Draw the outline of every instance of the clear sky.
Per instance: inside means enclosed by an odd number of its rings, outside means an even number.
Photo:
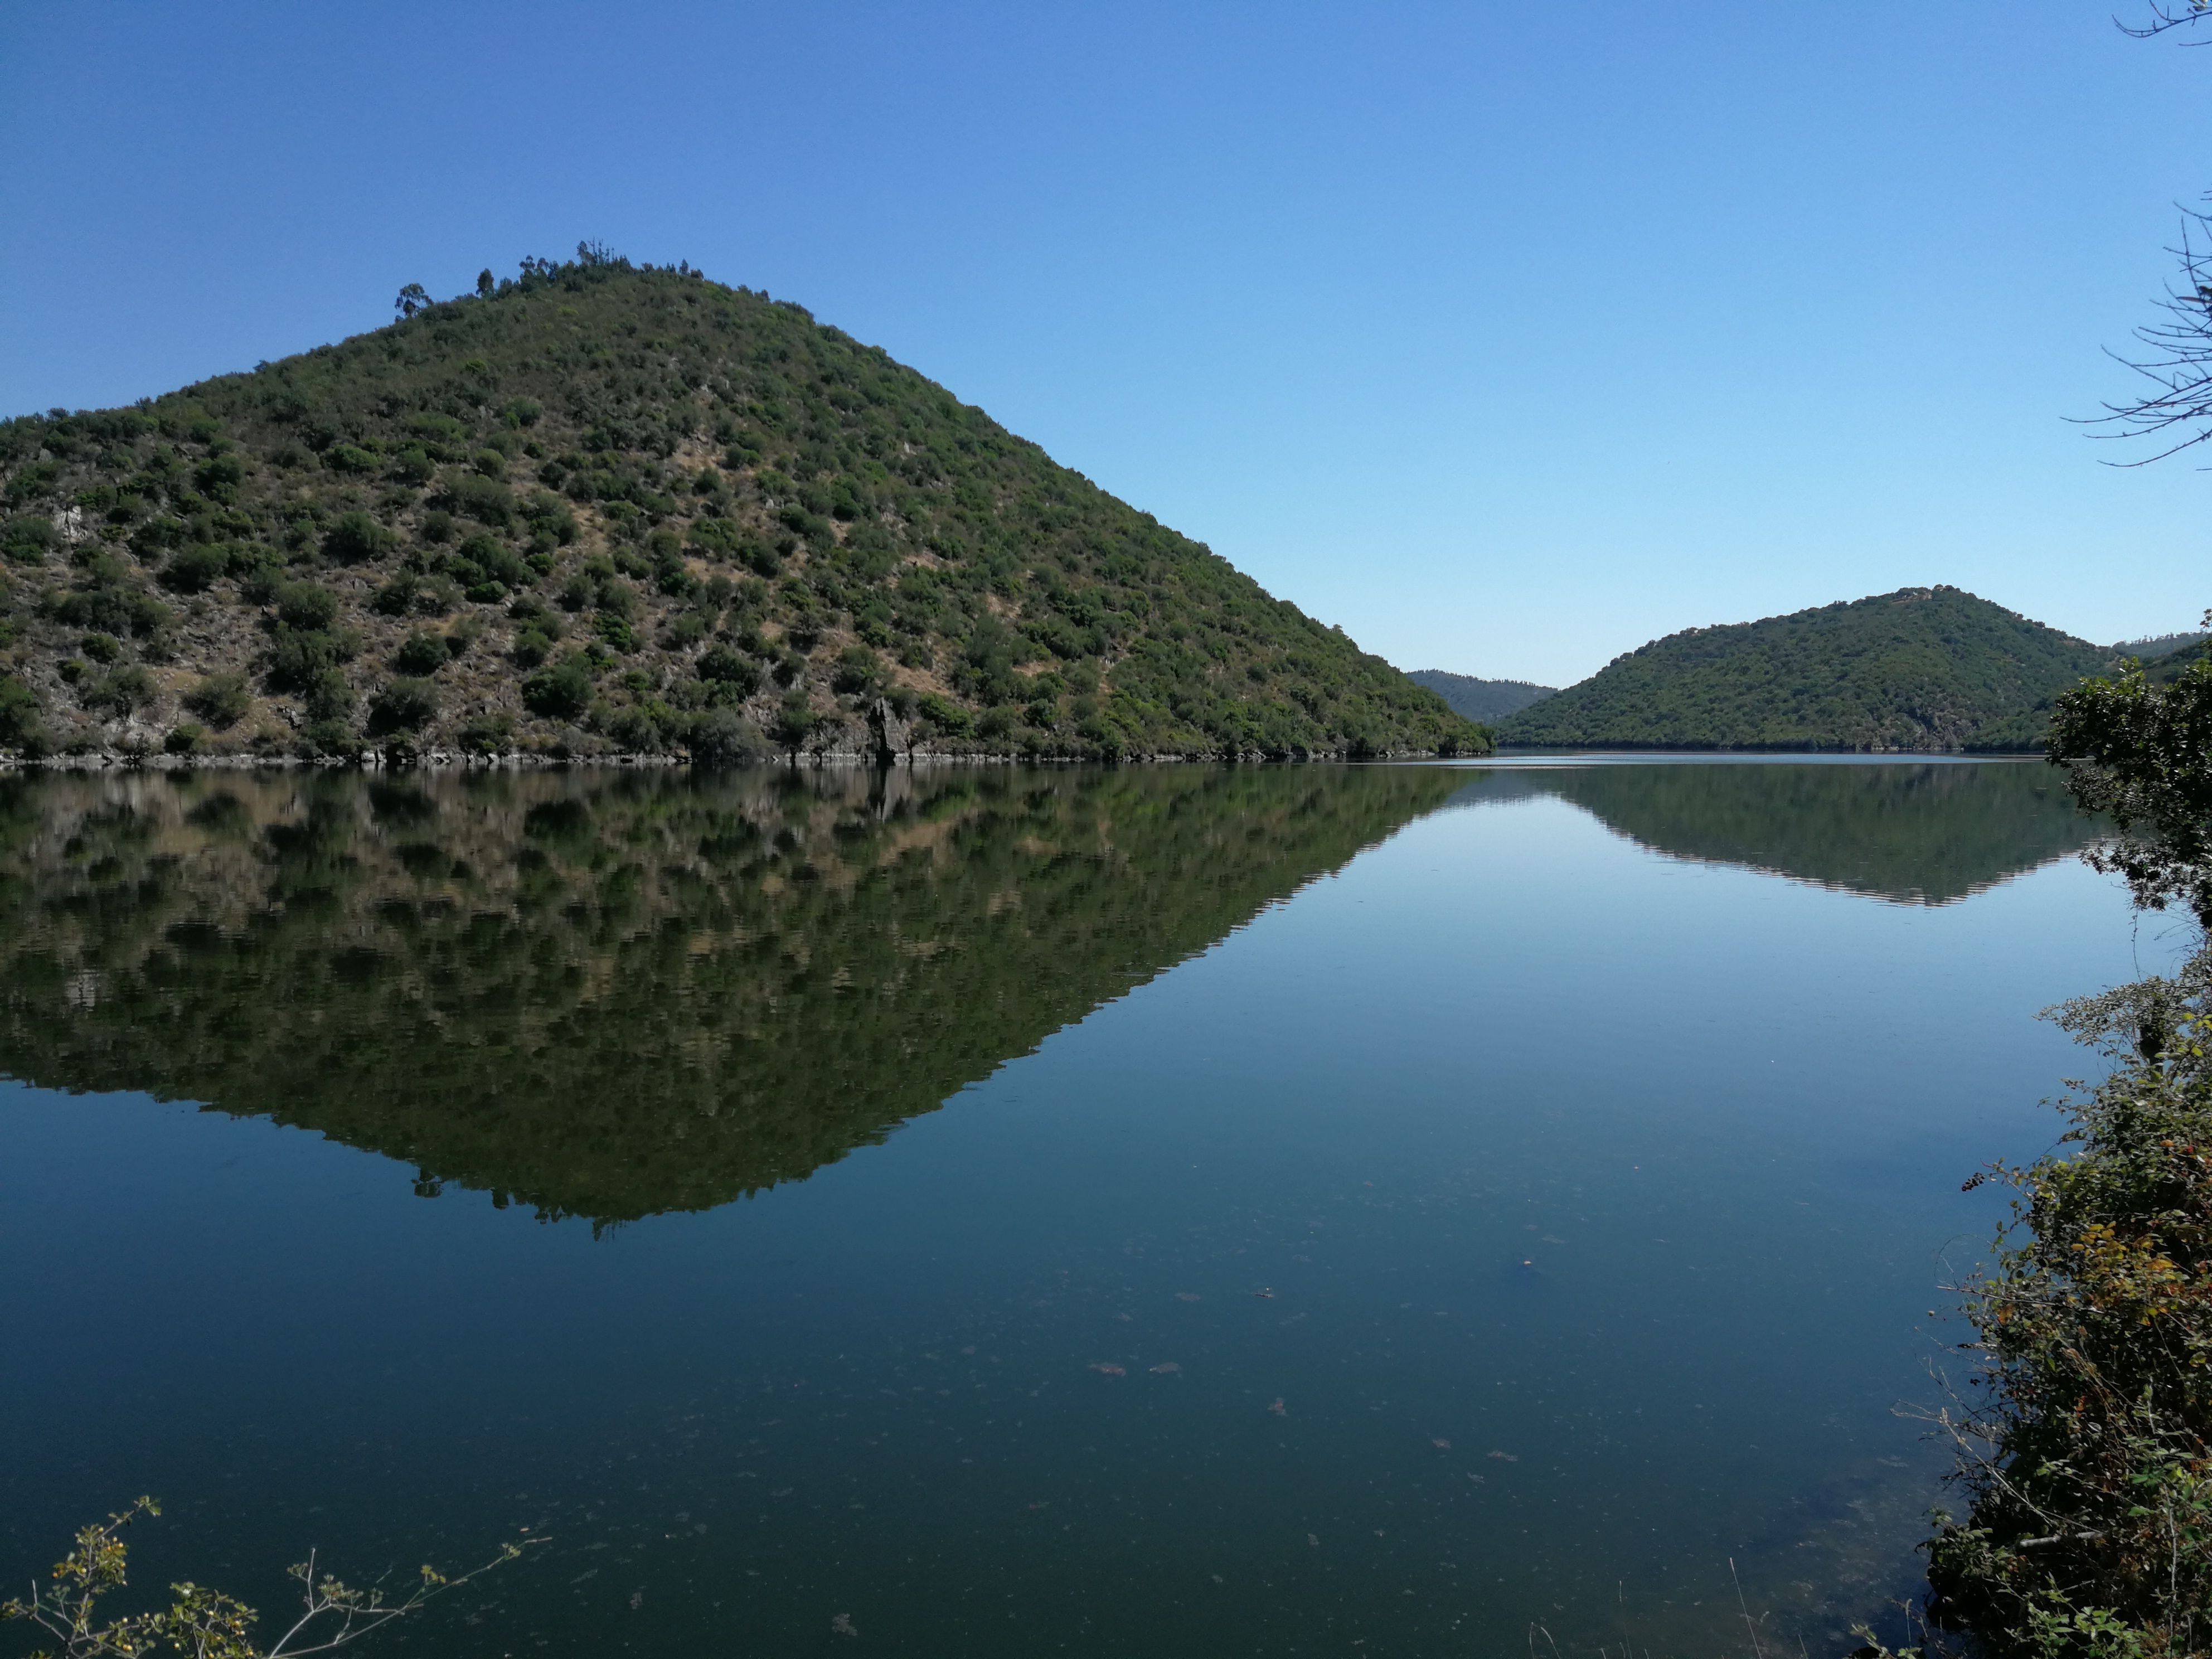
[[[1656,635],[1924,583],[1950,582],[2098,641],[2189,626],[2206,605],[2212,481],[2186,460],[2125,472],[2071,424],[2130,385],[2110,359],[2166,282],[2182,204],[2212,186],[2212,53],[2125,40],[2095,0],[1515,4],[246,4],[0,5],[0,413],[114,404],[380,325],[408,281],[443,295],[586,238],[789,298],[904,361],[1400,665],[1567,684]]]

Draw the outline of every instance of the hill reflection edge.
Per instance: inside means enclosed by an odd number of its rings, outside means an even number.
[[[1184,768],[799,773],[128,773],[0,778],[0,1072],[70,1091],[136,1091],[301,1127],[415,1165],[426,1195],[450,1182],[599,1224],[714,1206],[811,1173],[925,1112],[1443,803],[1465,779],[1443,768]]]

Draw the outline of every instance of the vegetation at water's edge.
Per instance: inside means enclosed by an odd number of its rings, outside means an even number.
[[[1656,641],[1614,660],[1598,674],[1508,719],[1498,730],[1501,741],[1531,745],[1863,751],[2039,751],[2057,695],[2112,665],[2112,654],[1951,586],[1911,589],[1751,623],[1690,630]]]
[[[2212,1644],[2212,1133],[2211,965],[2201,956],[2181,975],[2068,1006],[2061,1018],[2117,1060],[2113,1074],[2072,1109],[2067,1155],[1999,1174],[2018,1189],[2014,1228],[1995,1269],[1970,1285],[1969,1310],[1978,1332],[1990,1397],[1958,1425],[1966,1450],[1970,1515],[1933,1540],[1930,1573],[1942,1619],[1971,1628],[1996,1656],[2198,1655]]]
[[[1942,1419],[1958,1437],[1969,1513],[1931,1540],[1931,1577],[1939,1621],[1966,1629],[1996,1659],[2202,1655],[2212,1650],[2212,959],[2203,934],[2212,916],[2212,660],[2202,660],[2163,684],[2139,672],[2087,684],[2060,699],[2051,744],[2081,803],[2112,815],[2119,834],[2090,855],[2099,866],[2124,874],[2143,908],[2184,908],[2197,930],[2198,951],[2179,971],[2067,1005],[2057,1017],[2112,1062],[2112,1073],[2071,1108],[2067,1154],[1996,1174],[2018,1189],[2013,1221],[1993,1267],[1967,1287],[1980,1358],[1982,1397]]]
[[[1382,661],[887,356],[782,301],[586,251],[450,302],[422,304],[389,328],[117,411],[29,416],[0,424],[0,750],[354,754],[368,745],[574,755],[684,751],[703,760],[911,746],[924,751],[1108,758],[1152,754],[1291,757],[1482,751],[1486,735]]]

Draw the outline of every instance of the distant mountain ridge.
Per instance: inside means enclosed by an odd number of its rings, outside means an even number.
[[[1434,669],[1408,672],[1405,678],[1438,694],[1455,712],[1468,719],[1485,724],[1498,722],[1545,698],[1555,695],[1557,689],[1516,680],[1492,680]]]
[[[2033,752],[2040,750],[2053,696],[2115,663],[2112,649],[2079,640],[1953,586],[1910,588],[1753,622],[1687,630],[1656,641],[1617,659],[1595,676],[1510,717],[1499,732],[1505,743],[1542,746],[1909,752]]]

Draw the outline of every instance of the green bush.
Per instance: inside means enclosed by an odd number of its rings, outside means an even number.
[[[577,720],[589,709],[593,689],[590,675],[580,659],[571,658],[558,665],[542,669],[525,678],[521,695],[526,707],[532,713],[551,720]]]
[[[439,505],[450,513],[490,526],[505,528],[515,517],[515,501],[511,492],[504,484],[473,473],[453,475],[447,481]]]
[[[282,691],[304,691],[318,677],[337,667],[346,659],[339,641],[328,632],[313,629],[295,629],[279,626],[272,636],[267,676],[273,689]]]
[[[233,672],[220,672],[204,677],[181,697],[184,706],[218,730],[227,730],[242,718],[251,703],[251,695],[245,676]]]
[[[793,755],[819,726],[819,717],[812,711],[804,690],[795,690],[787,695],[778,709],[770,734],[779,747]]]
[[[763,676],[759,665],[727,645],[716,644],[702,655],[696,668],[701,678],[721,687],[726,687],[739,699],[749,696],[759,687]]]
[[[875,653],[864,644],[847,647],[841,653],[832,676],[832,688],[842,694],[858,696],[872,696],[880,688],[882,678],[881,665]]]
[[[970,735],[974,728],[974,719],[966,709],[938,694],[927,692],[918,699],[917,710],[940,732],[955,738]]]
[[[459,584],[473,601],[495,602],[506,597],[508,591],[528,588],[536,580],[536,571],[509,548],[492,536],[479,534],[466,538],[453,555],[439,562],[440,571]]]
[[[63,593],[54,603],[53,614],[65,625],[118,635],[128,633],[144,637],[153,635],[169,619],[169,609],[149,594],[118,581],[104,581],[95,587]]]
[[[21,515],[9,520],[0,529],[0,554],[11,562],[32,565],[43,563],[50,552],[60,546],[60,538],[51,520],[40,515]]]
[[[401,677],[392,679],[371,696],[367,728],[373,736],[416,732],[435,720],[440,704],[436,687],[426,678]]]
[[[172,729],[165,735],[163,746],[166,752],[179,756],[191,755],[199,749],[206,736],[204,729],[195,724],[185,722]]]
[[[684,740],[694,764],[708,767],[733,766],[760,759],[769,752],[759,730],[729,709],[716,709],[702,714],[690,724]]]
[[[228,552],[224,548],[203,544],[188,546],[170,557],[157,576],[161,585],[175,592],[191,593],[204,592],[229,573],[230,561]]]
[[[157,690],[149,672],[143,665],[132,665],[114,669],[83,692],[83,701],[88,708],[119,720],[154,702]]]
[[[343,717],[330,717],[313,720],[302,732],[302,745],[309,755],[339,757],[357,752],[360,747],[360,738]]]
[[[402,675],[412,677],[428,677],[447,665],[451,656],[446,640],[438,635],[418,631],[410,635],[393,654],[392,665]]]
[[[375,562],[387,556],[397,543],[394,536],[365,512],[353,511],[340,514],[321,540],[324,556],[340,565]]]
[[[370,606],[377,613],[389,617],[401,617],[408,614],[414,605],[420,585],[418,579],[411,574],[403,573],[380,586],[371,596]]]
[[[197,491],[218,504],[228,505],[236,500],[239,487],[245,477],[245,465],[237,455],[227,453],[209,457],[194,470],[193,484]]]
[[[121,644],[112,635],[103,633],[92,633],[85,635],[80,641],[80,648],[85,656],[103,665],[112,665],[118,660],[121,653]]]
[[[276,595],[277,620],[284,628],[304,631],[328,630],[337,617],[339,607],[338,597],[329,590],[307,583],[295,583],[281,587]]]
[[[386,477],[399,483],[416,487],[428,483],[435,475],[435,464],[426,450],[419,443],[404,446],[393,456],[387,468]]]
[[[617,710],[608,719],[605,729],[606,736],[621,750],[628,753],[646,754],[659,752],[665,745],[662,727],[651,711],[634,706]]]
[[[270,604],[281,585],[282,556],[276,550],[259,543],[233,543],[226,550],[228,573],[239,581],[240,593],[253,605]]]
[[[513,739],[513,722],[505,715],[479,714],[471,717],[461,726],[455,738],[456,744],[464,752],[483,755],[504,752],[511,746]]]
[[[334,667],[318,672],[302,688],[302,702],[310,720],[321,722],[343,721],[350,718],[354,702],[352,689],[342,672]]]
[[[559,497],[541,489],[532,495],[522,507],[524,518],[529,527],[533,547],[543,550],[573,544],[579,532],[579,525],[572,511]]]
[[[22,680],[13,675],[0,676],[0,747],[21,748],[35,744],[42,733],[40,706],[35,695]]]

